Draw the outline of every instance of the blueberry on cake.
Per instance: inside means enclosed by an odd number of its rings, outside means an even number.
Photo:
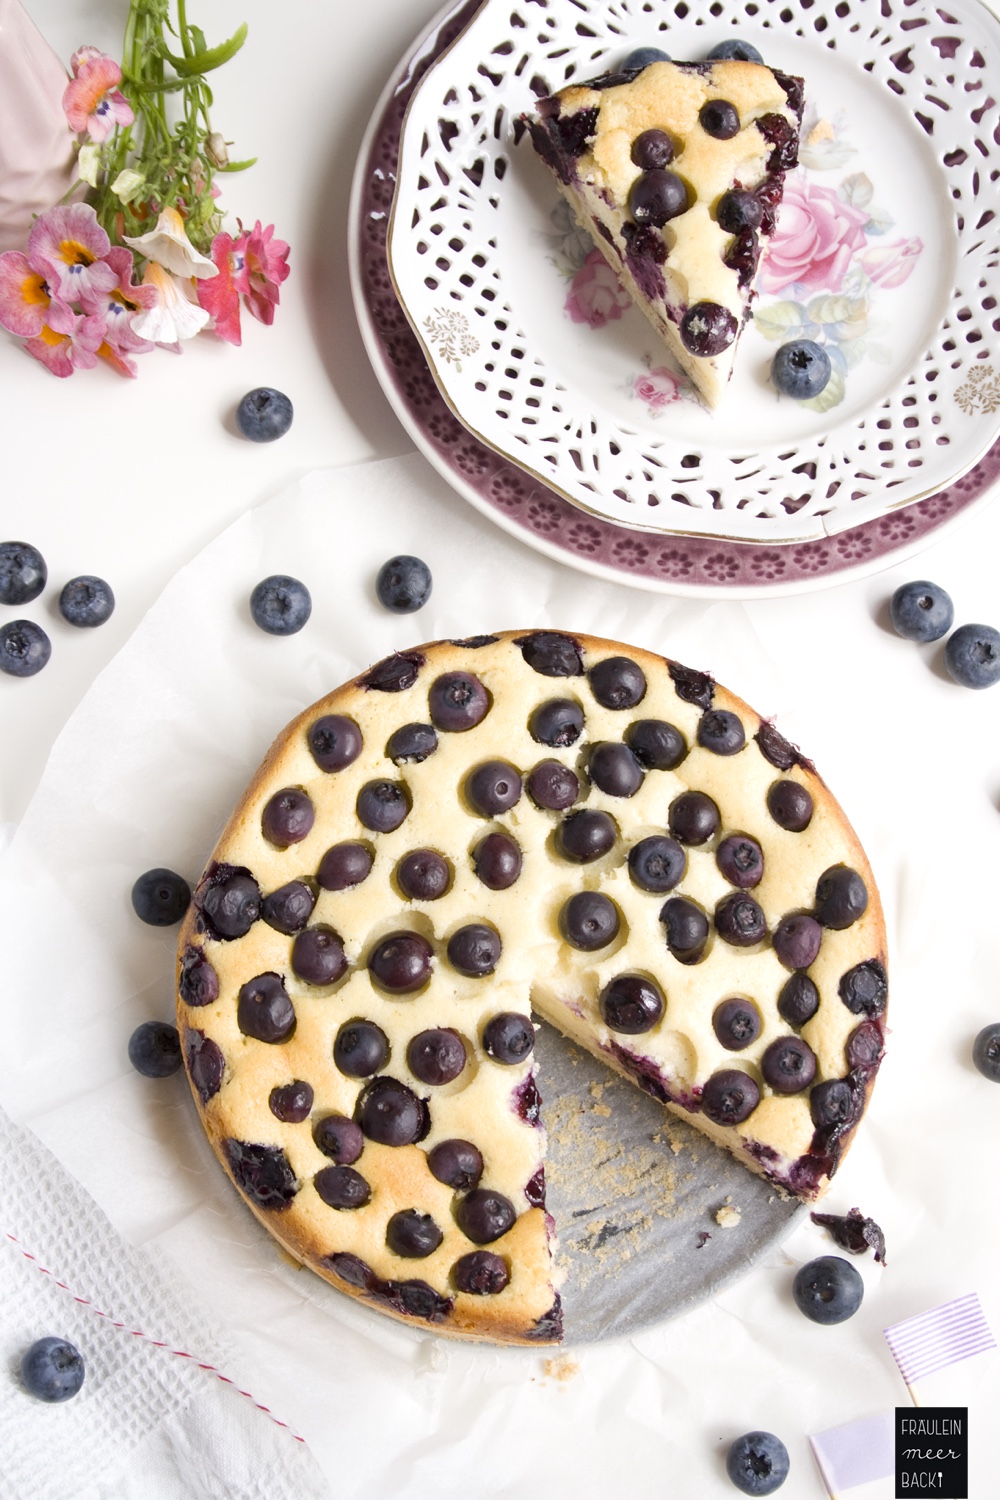
[[[786,1192],[811,1201],[824,1191],[860,1122],[882,1055],[887,992],[884,927],[870,867],[845,817],[808,760],[753,711],[706,675],[640,649],[588,637],[541,630],[439,642],[391,656],[300,715],[278,738],[226,828],[197,890],[180,939],[177,1012],[186,1067],[207,1134],[233,1182],[263,1223],[293,1255],[345,1292],[440,1332],[507,1343],[556,1342],[562,1332],[551,1220],[545,1211],[544,1140],[535,1072],[533,1010]]]
[[[709,406],[716,405],[731,375],[738,339],[750,312],[755,274],[763,247],[774,232],[785,172],[796,165],[803,100],[803,81],[749,61],[727,60],[701,63],[656,62],[569,86],[541,101],[528,123],[534,146],[553,173],[580,222]]]

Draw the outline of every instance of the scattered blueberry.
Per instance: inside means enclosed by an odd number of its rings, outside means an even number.
[[[444,857],[432,850],[420,849],[412,851],[403,858],[396,867],[396,880],[403,895],[412,900],[437,900],[447,893],[452,881],[452,868]]]
[[[662,129],[648,129],[640,134],[632,143],[630,156],[633,164],[645,171],[663,168],[669,165],[675,153],[674,140]]]
[[[288,397],[274,389],[263,387],[249,391],[242,399],[237,407],[236,418],[237,425],[243,436],[255,442],[270,442],[284,435],[292,424],[293,407]]]
[[[978,1034],[973,1045],[973,1062],[980,1073],[991,1081],[1000,1083],[1000,1023],[991,1023],[982,1029]]]
[[[190,887],[183,877],[168,869],[156,868],[146,872],[137,879],[132,888],[131,898],[134,911],[143,922],[156,926],[170,926],[180,921],[188,907],[191,897]]]
[[[664,925],[667,946],[672,955],[681,962],[688,964],[697,962],[703,953],[709,934],[709,921],[702,908],[688,898],[677,896],[669,899],[660,910],[659,919]]]
[[[928,643],[939,639],[949,631],[953,623],[954,611],[950,596],[939,586],[927,580],[919,580],[899,586],[891,597],[889,608],[890,620],[896,632],[903,638],[921,643]]]
[[[743,1493],[752,1496],[768,1496],[781,1487],[789,1473],[789,1456],[785,1445],[772,1433],[756,1431],[742,1435],[733,1442],[728,1452],[726,1462],[727,1473],[733,1485]]]
[[[470,977],[481,977],[494,971],[502,950],[501,939],[494,929],[485,924],[473,923],[458,929],[448,941],[447,950],[448,961],[460,972]]]
[[[449,1139],[438,1143],[427,1155],[428,1168],[437,1180],[457,1191],[467,1192],[477,1187],[484,1171],[484,1162],[481,1152],[473,1143],[459,1139]]]
[[[777,391],[794,399],[805,401],[817,396],[827,387],[832,371],[830,359],[824,348],[813,341],[801,339],[782,344],[774,356],[771,366],[771,379]]]
[[[160,1021],[149,1021],[139,1025],[129,1038],[128,1049],[129,1059],[136,1071],[145,1077],[158,1078],[170,1076],[182,1066],[182,1056],[178,1031],[175,1026]]]
[[[770,815],[780,827],[792,832],[802,832],[807,828],[811,820],[814,808],[813,798],[808,789],[792,779],[782,779],[772,784],[767,793],[766,800]]]
[[[32,601],[41,593],[47,580],[47,567],[41,554],[33,545],[12,541],[0,543],[0,604],[18,606]]]
[[[291,947],[290,962],[293,973],[306,984],[321,987],[334,984],[347,971],[348,965],[342,938],[330,925],[317,924],[298,932]]]
[[[110,618],[115,606],[114,594],[106,581],[91,575],[83,575],[68,582],[61,591],[59,599],[59,609],[65,620],[72,625],[79,627],[95,627],[104,623]]]
[[[610,1030],[623,1034],[636,1035],[650,1031],[662,1017],[665,1007],[664,995],[654,982],[639,975],[628,974],[618,976],[605,986],[599,997],[599,1006],[602,1017]]]
[[[712,61],[721,60],[732,60],[762,63],[764,58],[753,45],[738,39],[729,39],[718,44],[707,53],[707,59]]]
[[[636,179],[628,193],[628,211],[636,225],[660,228],[670,220],[685,212],[688,206],[688,190],[682,179],[674,173],[663,168],[656,168],[645,172]]]
[[[487,1189],[477,1188],[472,1191],[457,1206],[455,1214],[459,1226],[469,1239],[480,1245],[490,1243],[504,1235],[515,1223],[516,1212],[510,1200],[500,1193]]]
[[[712,1018],[713,1030],[722,1046],[731,1051],[740,1051],[756,1040],[761,1030],[761,1017],[756,1005],[751,1001],[740,998],[734,998],[723,1002],[715,1008]]]
[[[51,643],[47,634],[41,627],[29,620],[15,620],[0,626],[0,670],[9,675],[26,678],[35,675],[45,667],[51,655]]]
[[[373,978],[380,987],[393,994],[409,994],[420,988],[430,978],[433,950],[427,940],[416,932],[400,931],[386,936],[374,948],[368,960],[368,968]]]
[[[706,300],[693,304],[682,317],[680,328],[682,341],[689,352],[698,357],[714,357],[721,353],[733,343],[738,329],[737,320],[731,311],[717,303]]]
[[[864,914],[868,904],[868,893],[862,877],[850,867],[841,864],[831,867],[820,876],[816,890],[815,916],[823,926],[840,931],[850,926]]]
[[[715,139],[726,140],[734,138],[740,130],[740,119],[738,110],[731,102],[721,99],[706,101],[699,112],[699,122],[706,133]]]
[[[519,801],[522,790],[521,776],[513,766],[503,760],[491,760],[477,766],[468,776],[465,783],[466,796],[474,811],[485,817],[492,817],[499,813],[507,811]]]
[[[760,1094],[757,1084],[751,1076],[739,1069],[726,1069],[712,1075],[704,1085],[701,1101],[702,1110],[709,1119],[722,1126],[732,1126],[744,1122],[756,1108],[760,1100]]]
[[[576,949],[587,952],[597,950],[607,945],[617,936],[620,926],[618,909],[610,898],[598,892],[580,891],[573,895],[564,905],[559,915],[559,926],[564,939]]]
[[[810,1086],[816,1074],[816,1057],[807,1044],[798,1037],[791,1036],[777,1039],[768,1046],[761,1060],[761,1069],[764,1080],[777,1094],[794,1094]]]
[[[621,65],[622,71],[640,70],[657,61],[670,61],[669,54],[655,47],[648,46],[638,48],[629,53]]]
[[[668,825],[671,835],[682,844],[699,845],[706,843],[718,830],[721,821],[718,806],[707,794],[696,791],[687,791],[676,797],[670,805],[668,811]]]
[[[504,890],[513,885],[520,876],[522,865],[521,849],[513,838],[503,833],[494,832],[486,835],[472,850],[472,860],[476,875],[482,883],[492,890]]]
[[[467,1061],[466,1049],[458,1033],[449,1028],[436,1028],[421,1032],[410,1041],[407,1051],[407,1060],[411,1073],[421,1082],[435,1087],[452,1082],[462,1073]]]
[[[763,877],[764,869],[763,851],[757,841],[745,835],[733,834],[721,841],[716,852],[716,864],[721,874],[732,884],[742,889],[749,889],[758,885]]]
[[[995,684],[1000,678],[1000,633],[995,628],[980,624],[969,624],[961,627],[952,634],[945,645],[945,664],[950,675],[958,684],[975,689],[983,689]]]
[[[26,1391],[37,1399],[50,1403],[63,1402],[75,1396],[82,1386],[85,1376],[85,1367],[83,1358],[77,1349],[65,1339],[48,1336],[34,1342],[22,1357],[20,1367],[21,1381]]]
[[[390,1055],[389,1041],[383,1031],[374,1023],[361,1019],[353,1019],[343,1024],[338,1031],[333,1047],[333,1059],[339,1070],[347,1076],[358,1078],[370,1077],[385,1067]]]
[[[638,842],[629,852],[628,863],[631,880],[641,889],[656,893],[664,893],[674,888],[683,876],[687,867],[687,857],[681,846],[674,839],[659,835],[652,835]]]
[[[796,1274],[793,1284],[793,1297],[800,1311],[812,1321],[824,1325],[838,1324],[853,1316],[860,1307],[864,1292],[863,1280],[856,1268],[840,1257],[822,1256],[804,1265]]]
[[[310,617],[312,606],[309,590],[298,580],[286,575],[270,575],[255,586],[250,598],[250,611],[255,624],[270,635],[284,636],[294,634],[303,628]]]
[[[430,1215],[422,1214],[413,1209],[397,1211],[388,1221],[386,1232],[386,1246],[397,1256],[408,1258],[425,1258],[434,1252],[442,1243],[443,1233]]]
[[[580,788],[579,779],[574,771],[559,761],[553,759],[539,762],[528,775],[526,783],[528,793],[533,802],[539,807],[555,811],[567,810],[577,799]]]
[[[553,699],[542,704],[532,712],[529,722],[529,730],[534,740],[547,746],[565,748],[575,743],[582,730],[584,719],[583,711],[578,703],[569,699]]]
[[[515,1012],[502,1012],[492,1017],[484,1028],[482,1040],[485,1052],[497,1062],[506,1065],[515,1065],[520,1063],[533,1052],[535,1041],[534,1029],[529,1017]]]
[[[376,580],[376,591],[379,601],[386,609],[396,613],[408,614],[417,611],[427,603],[432,591],[432,577],[429,567],[419,558],[406,554],[393,557],[384,563],[379,570]]]

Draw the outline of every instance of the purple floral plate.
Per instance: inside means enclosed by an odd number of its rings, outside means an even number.
[[[544,482],[476,437],[458,420],[439,390],[422,348],[396,296],[388,265],[386,246],[403,123],[409,101],[428,69],[456,40],[480,8],[480,0],[469,0],[441,14],[404,57],[382,96],[363,143],[354,180],[350,222],[351,279],[360,326],[373,366],[395,411],[424,455],[464,497],[503,528],[547,555],[595,575],[657,591],[705,597],[781,595],[841,582],[897,563],[938,537],[942,529],[986,502],[1000,470],[1000,442],[958,480],[936,494],[831,534],[785,544],[683,534],[660,535],[580,509]],[[823,228],[823,214],[833,211],[852,222],[857,260],[871,286],[891,288],[906,272],[906,245],[883,248],[864,236],[865,204],[850,204],[847,210],[819,201],[810,206],[805,183],[795,217]],[[674,400],[676,391],[657,367],[636,376],[635,399],[653,405]],[[596,306],[585,272],[575,299],[591,313]],[[791,299],[785,295],[775,317],[789,317]],[[788,244],[787,255],[794,259],[795,243]]]

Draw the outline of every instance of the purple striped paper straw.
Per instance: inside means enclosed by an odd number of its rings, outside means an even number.
[[[973,1293],[942,1305],[883,1330],[886,1340],[907,1386],[943,1368],[995,1347],[996,1343],[982,1310],[977,1293]]]

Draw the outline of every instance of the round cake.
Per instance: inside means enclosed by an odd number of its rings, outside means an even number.
[[[808,759],[757,714],[703,673],[632,646],[549,630],[436,642],[389,657],[301,714],[274,743],[217,845],[183,926],[178,954],[178,1020],[188,1074],[208,1137],[244,1200],[288,1251],[343,1291],[438,1332],[510,1343],[555,1343],[562,1335],[553,1221],[545,1212],[544,1141],[534,1069],[532,1010],[693,1124],[783,1191],[809,1201],[823,1193],[858,1127],[882,1056],[887,995],[884,922],[869,864],[845,816]]]

